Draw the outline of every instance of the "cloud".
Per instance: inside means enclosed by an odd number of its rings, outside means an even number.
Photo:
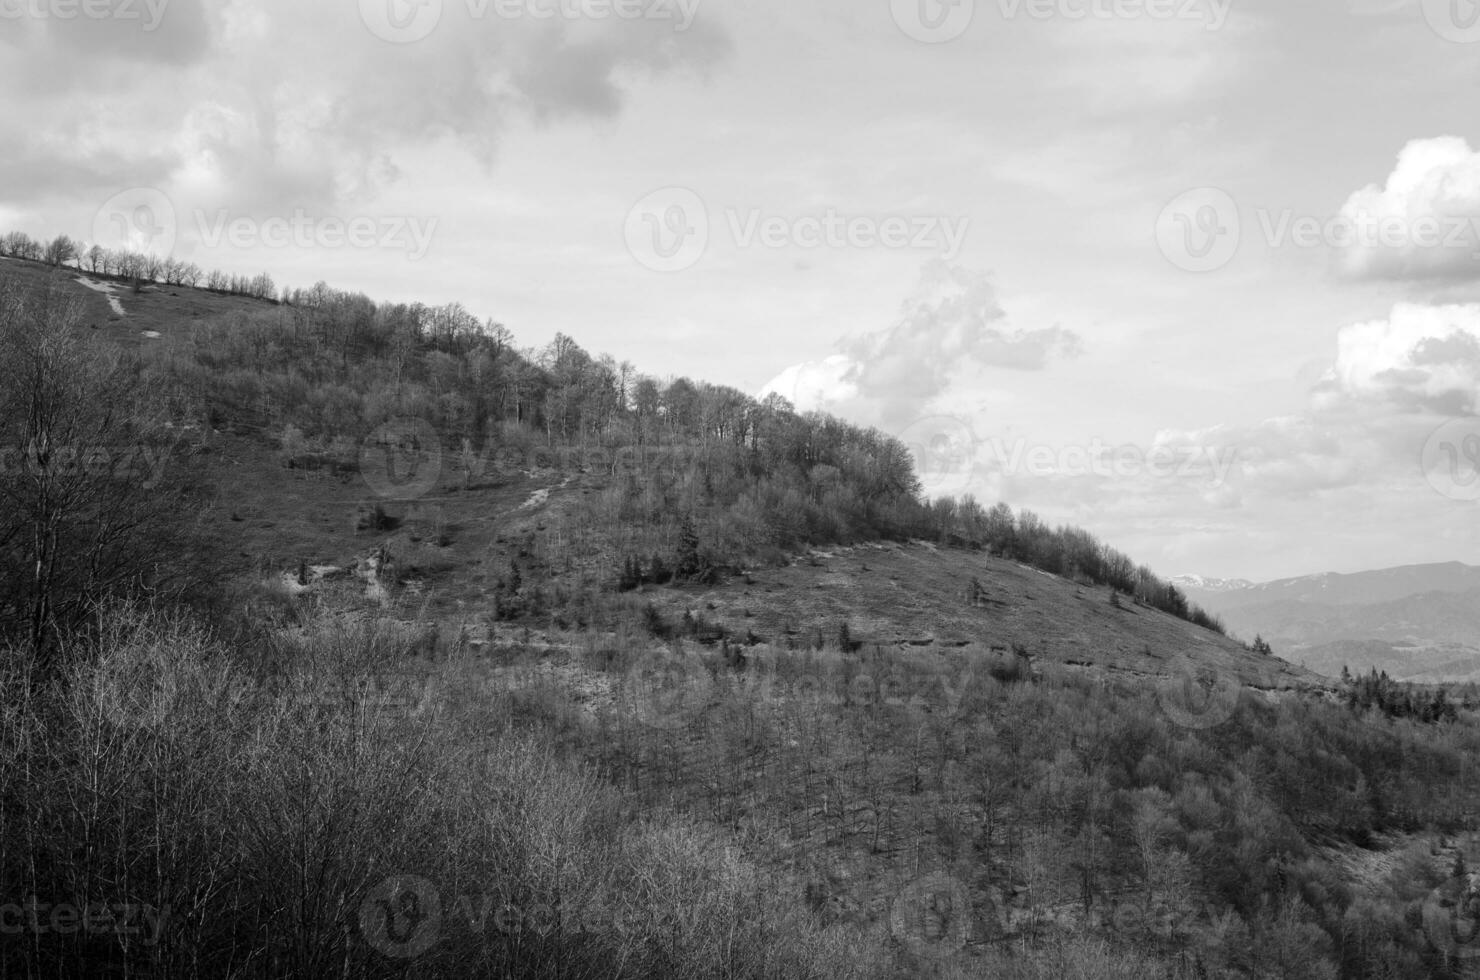
[[[1335,243],[1339,271],[1352,278],[1383,280],[1480,280],[1480,157],[1463,138],[1446,136],[1410,141],[1400,153],[1396,167],[1383,186],[1371,185],[1352,194],[1341,210],[1343,240]]]
[[[1345,402],[1388,404],[1402,411],[1428,412],[1448,416],[1476,414],[1480,404],[1480,305],[1431,306],[1398,304],[1387,319],[1354,324],[1338,332],[1336,359],[1313,392],[1315,409],[1328,413],[1339,410]]]
[[[778,394],[803,411],[852,400],[858,396],[858,387],[847,379],[855,367],[854,362],[846,355],[839,354],[830,356],[820,361],[808,362],[789,367],[764,387],[761,393],[762,398],[773,393]]]
[[[786,369],[762,391],[780,393],[804,409],[840,410],[847,404],[852,414],[875,418],[890,428],[909,423],[948,388],[965,367],[1041,372],[1054,360],[1078,356],[1082,347],[1078,335],[1059,326],[1033,330],[1014,328],[998,302],[992,278],[936,259],[926,266],[916,292],[904,304],[899,321],[889,328],[844,341],[839,354]]]
[[[371,33],[353,0],[328,4],[286,0],[169,0],[154,31],[119,17],[58,21],[44,17],[5,22],[9,49],[0,70],[0,84],[25,98],[9,105],[0,126],[7,151],[0,165],[0,200],[25,189],[27,196],[107,197],[130,186],[155,186],[185,206],[230,207],[266,215],[373,196],[398,178],[405,157],[443,144],[491,162],[514,120],[541,122],[610,117],[620,112],[629,87],[651,73],[706,70],[729,53],[728,34],[711,19],[699,18],[681,32],[671,20],[500,17],[499,5],[445,4],[434,30],[415,43],[393,44]],[[149,0],[130,0],[130,6],[149,16]]]
[[[1307,412],[1239,425],[1223,425],[1177,434],[1177,439],[1210,452],[1235,453],[1238,462],[1217,503],[1237,508],[1253,501],[1294,501],[1336,491],[1410,493],[1423,482],[1419,461],[1426,443],[1443,420],[1473,416],[1480,412],[1480,306],[1432,306],[1399,303],[1386,319],[1355,323],[1338,331],[1334,360],[1311,389]]]

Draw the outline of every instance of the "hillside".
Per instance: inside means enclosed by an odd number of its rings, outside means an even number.
[[[1459,856],[1473,861],[1480,733],[1469,701],[1367,712],[1322,677],[1227,638],[1175,588],[1083,532],[975,501],[920,501],[901,446],[887,436],[682,378],[658,382],[569,341],[532,353],[452,309],[388,308],[323,290],[284,305],[175,287],[119,296],[125,319],[92,329],[102,293],[25,265],[55,291],[33,306],[5,294],[23,342],[38,310],[47,329],[30,356],[62,348],[58,378],[100,378],[72,393],[73,419],[130,417],[118,435],[164,455],[147,486],[117,470],[89,490],[68,517],[82,542],[108,513],[148,514],[150,532],[104,554],[130,574],[93,587],[91,553],[46,598],[55,631],[13,632],[0,673],[9,713],[0,718],[0,875],[32,894],[121,893],[166,923],[146,947],[69,936],[0,949],[0,965],[61,975],[624,976],[1142,978],[1450,975],[1435,933],[1393,927],[1435,906]],[[13,576],[0,609],[32,609],[25,576]],[[23,568],[25,538],[0,532],[1,557]],[[77,855],[71,840],[110,842]],[[196,588],[171,591],[171,569]]]
[[[211,518],[222,549],[250,560],[237,568],[240,583],[277,585],[304,564],[331,586],[380,550],[395,557],[395,571],[368,591],[397,599],[391,606],[479,642],[526,628],[523,622],[502,623],[491,614],[496,582],[510,566],[548,551],[558,528],[574,520],[589,499],[609,492],[629,466],[605,466],[620,458],[600,448],[558,450],[485,448],[476,458],[473,476],[459,470],[449,444],[428,451],[435,481],[412,501],[378,493],[359,467],[371,457],[362,450],[337,465],[322,459],[295,460],[276,431],[253,424],[250,412],[208,432],[197,428],[186,443],[189,460],[216,489]],[[741,576],[731,574],[711,589],[656,590],[655,603],[674,616],[699,603],[715,626],[763,644],[809,643],[818,631],[832,640],[840,623],[848,623],[856,642],[889,649],[938,648],[1006,652],[1021,648],[1039,662],[1162,678],[1192,660],[1264,689],[1311,686],[1315,678],[1280,661],[1254,656],[1238,644],[1123,595],[1112,602],[1110,590],[1066,579],[984,551],[916,542],[883,542],[803,551],[774,567]],[[137,296],[120,287],[128,325],[115,315],[104,341],[126,344],[148,343],[168,355],[188,343],[201,320],[247,316],[264,308],[262,301],[182,287],[148,287]],[[551,571],[552,589],[576,591],[592,582],[589,568]],[[101,295],[70,279],[64,283],[96,314]],[[379,505],[393,526],[379,531],[362,526],[364,514]],[[301,599],[317,595],[313,584],[291,589]],[[44,268],[24,263],[30,277],[45,276]]]

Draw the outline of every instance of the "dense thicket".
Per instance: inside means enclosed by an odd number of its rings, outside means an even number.
[[[392,623],[336,624],[252,651],[220,644],[191,622],[124,607],[107,613],[88,648],[72,658],[64,683],[33,690],[26,680],[27,649],[0,649],[0,975],[70,977],[494,977],[633,978],[750,977],[825,978],[864,976],[867,959],[833,931],[806,921],[714,832],[660,811],[637,812],[636,802],[511,721],[508,699],[491,695],[472,665],[418,661],[419,634]]]

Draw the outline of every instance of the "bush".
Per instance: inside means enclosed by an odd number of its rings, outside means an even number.
[[[0,945],[0,975],[297,976],[381,977],[532,976],[572,977],[827,976],[854,973],[816,930],[787,920],[779,898],[733,853],[677,817],[629,823],[630,803],[532,734],[489,728],[454,712],[482,709],[481,699],[392,704],[354,694],[374,690],[378,672],[352,664],[391,665],[405,652],[406,638],[374,623],[342,634],[329,626],[310,631],[283,657],[241,658],[189,622],[124,609],[99,624],[97,643],[60,684],[32,692],[12,656],[0,660],[0,875],[10,896],[36,896],[40,905],[121,906],[148,912],[149,933],[36,931]],[[429,689],[466,690],[466,678],[427,674]]]

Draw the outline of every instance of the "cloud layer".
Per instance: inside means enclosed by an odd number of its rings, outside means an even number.
[[[687,69],[702,71],[728,52],[728,36],[711,19],[699,18],[682,32],[668,19],[606,20],[499,16],[496,4],[447,3],[425,38],[398,45],[375,35],[354,2],[309,3],[292,0],[160,0],[113,0],[119,16],[62,18],[29,15],[5,23],[0,83],[27,98],[2,116],[0,134],[8,146],[0,170],[0,202],[24,188],[29,203],[39,195],[91,192],[103,198],[132,186],[152,186],[195,206],[228,206],[265,214],[367,198],[397,178],[402,155],[442,143],[490,161],[511,121],[549,122],[571,117],[609,117],[621,110],[624,89],[648,74]]]
[[[891,327],[844,341],[838,354],[788,368],[763,389],[765,393],[778,392],[802,408],[852,412],[895,430],[917,419],[967,368],[990,368],[1020,371],[1044,371],[1053,361],[1079,356],[1082,346],[1078,335],[1059,326],[1032,330],[1014,328],[998,301],[991,277],[935,260],[926,266],[915,294],[904,303],[900,318]]]

